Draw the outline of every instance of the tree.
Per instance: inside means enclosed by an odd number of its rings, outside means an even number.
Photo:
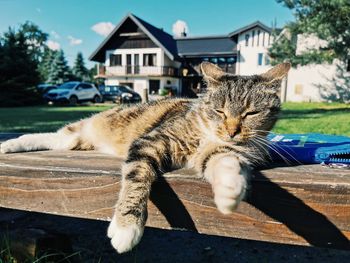
[[[293,65],[305,65],[311,63],[316,63],[331,62],[336,58],[342,61],[347,60],[350,54],[350,0],[276,0],[281,3],[293,11],[296,20],[287,24],[286,29],[287,34],[280,37],[274,43],[269,51],[274,63],[278,63],[286,59],[290,60]],[[296,54],[296,38],[297,34],[314,35],[320,39],[326,41],[326,45],[321,48],[310,50],[301,54]]]
[[[51,48],[45,47],[42,57],[42,59],[38,66],[38,70],[40,74],[41,83],[42,82],[48,82],[49,78],[50,70],[52,64],[58,51],[50,49]]]
[[[81,81],[85,81],[89,80],[89,74],[88,70],[85,66],[83,55],[81,52],[78,52],[73,69],[73,73],[76,78]]]
[[[37,63],[33,58],[33,56],[29,47],[28,40],[24,32],[15,30],[11,28],[0,38],[0,55],[1,59],[0,68],[0,106],[16,106],[34,104],[40,102],[40,96],[35,87],[39,82],[39,74],[37,70]]]
[[[49,71],[48,82],[52,83],[53,84],[60,84],[69,80],[70,80],[71,73],[64,54],[63,50],[59,50],[55,55],[54,59],[52,63]]]
[[[19,33],[24,34],[28,48],[29,51],[37,62],[41,61],[44,54],[45,48],[47,48],[46,43],[46,42],[48,38],[48,34],[42,31],[38,26],[31,22],[27,21],[24,24],[20,25],[18,32]]]

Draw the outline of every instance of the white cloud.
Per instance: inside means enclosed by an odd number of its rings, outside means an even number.
[[[68,37],[71,46],[74,46],[82,44],[83,40],[81,39],[74,38],[73,36],[68,36],[67,39]]]
[[[59,50],[61,48],[59,43],[55,41],[50,40],[49,39],[46,43],[48,47],[52,50]]]
[[[99,22],[91,27],[92,30],[98,34],[104,36],[106,36],[114,29],[115,25],[110,22]]]
[[[184,31],[187,35],[189,32],[189,30],[186,22],[181,20],[177,20],[173,25],[172,27],[172,31],[174,35],[175,36],[179,38]]]
[[[52,30],[50,33],[55,39],[59,39],[60,37],[60,36],[56,31]]]

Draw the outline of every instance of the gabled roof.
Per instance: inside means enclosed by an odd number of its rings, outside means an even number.
[[[251,29],[255,27],[260,27],[266,31],[270,33],[272,32],[272,28],[271,28],[267,26],[261,22],[260,21],[256,21],[246,26],[239,28],[232,32],[228,34],[229,37],[233,37],[234,36],[242,33]]]
[[[106,38],[91,55],[88,59],[95,61],[100,61],[99,56],[101,51],[103,54],[103,58],[105,50],[104,49],[112,39],[113,36],[124,23],[128,18],[132,20],[155,44],[162,48],[168,57],[172,60],[177,59],[177,47],[175,41],[171,35],[141,19],[134,15],[129,12],[120,22]]]
[[[176,38],[176,41],[178,53],[181,56],[191,56],[212,55],[221,55],[232,54],[236,53],[236,48],[237,44],[230,38],[226,35],[218,35],[216,36],[189,37]]]

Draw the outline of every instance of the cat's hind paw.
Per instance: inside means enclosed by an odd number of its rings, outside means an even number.
[[[19,150],[19,149],[17,141],[14,139],[3,142],[3,143],[0,144],[0,152],[4,154],[8,153],[12,153],[20,151]]]
[[[114,216],[108,228],[107,234],[110,239],[111,237],[111,242],[112,246],[116,249],[118,253],[122,253],[130,251],[134,246],[138,244],[143,234],[144,227],[142,227],[134,223],[125,226],[121,226],[117,221],[115,216]]]

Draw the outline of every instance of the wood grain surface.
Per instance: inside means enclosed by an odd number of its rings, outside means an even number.
[[[336,248],[350,250],[349,240],[350,236],[350,171],[325,167],[318,165],[291,166],[277,167],[255,171],[251,181],[251,187],[246,201],[242,202],[237,211],[230,215],[223,215],[218,212],[213,201],[213,196],[210,185],[200,178],[191,170],[177,170],[167,174],[153,185],[149,206],[148,226],[170,229],[185,229],[201,233],[275,242]],[[122,160],[94,152],[69,151],[65,152],[51,151],[8,154],[0,154],[0,207],[100,220],[110,220],[120,187],[120,168]]]

